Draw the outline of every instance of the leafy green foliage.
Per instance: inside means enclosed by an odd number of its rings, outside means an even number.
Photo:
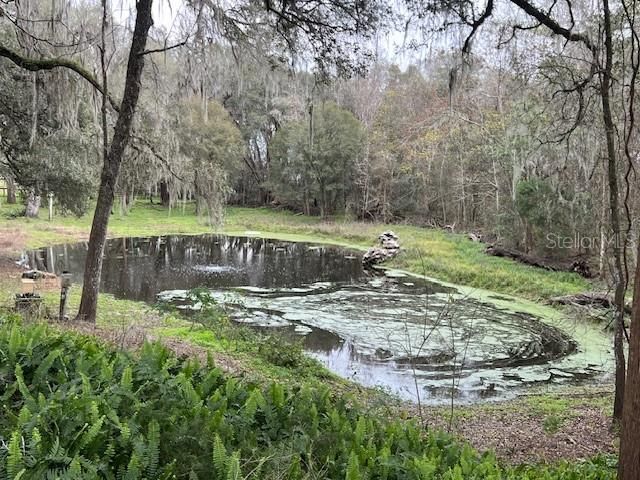
[[[24,189],[31,190],[38,195],[53,193],[58,209],[65,213],[70,213],[80,217],[89,210],[89,198],[96,190],[97,174],[98,170],[95,153],[91,144],[88,140],[79,135],[71,136],[65,134],[57,133],[38,139],[35,143],[32,150],[19,156],[16,161],[20,164],[20,172],[16,176]]]
[[[304,353],[302,346],[300,342],[292,341],[286,339],[279,335],[268,335],[261,341],[257,352],[267,361],[275,365],[290,368],[294,368],[304,364],[308,360]]]
[[[312,110],[312,119],[288,123],[275,135],[271,149],[272,160],[270,185],[276,198],[283,203],[309,213],[317,207],[322,215],[336,212],[339,207],[345,207],[347,197],[352,186],[354,163],[361,153],[364,135],[362,126],[354,115],[332,103],[328,102]]]
[[[81,94],[81,88],[74,82],[70,85],[68,73],[62,73],[52,82],[45,81],[42,74],[23,71],[9,62],[1,60],[0,68],[0,175],[10,174],[23,192],[42,196],[53,192],[58,209],[80,216],[87,212],[89,196],[95,192],[98,178],[98,159],[93,138],[96,132],[96,127],[87,116],[87,98]],[[60,114],[64,103],[66,115]]]
[[[605,458],[575,466],[502,468],[491,454],[479,455],[470,448],[439,432],[425,432],[413,423],[389,420],[364,414],[350,399],[335,397],[325,388],[288,388],[275,383],[266,388],[241,383],[210,365],[202,367],[192,360],[179,361],[160,345],[146,344],[135,359],[128,353],[113,351],[86,337],[57,333],[44,326],[23,327],[10,321],[0,327],[0,378],[6,387],[0,395],[4,415],[0,416],[0,439],[7,448],[0,450],[0,479],[166,479],[170,478],[209,479],[271,478],[400,479],[438,478],[445,479],[613,479],[615,471]]]
[[[197,201],[200,206],[199,212],[203,214],[205,209],[211,222],[216,225],[221,223],[224,205],[231,190],[230,186],[238,175],[241,163],[245,151],[241,132],[220,103],[211,101],[206,106],[204,113],[196,100],[182,102],[178,109],[175,130],[180,145],[179,153],[189,165],[183,169],[194,187]]]
[[[250,328],[230,322],[227,312],[223,306],[217,303],[210,290],[205,288],[194,288],[187,292],[186,301],[195,308],[185,317],[190,321],[203,327],[207,332],[211,332],[219,341],[233,345],[233,349],[237,351],[245,351],[260,358],[273,365],[290,369],[297,369],[298,373],[303,374],[305,369],[312,370],[319,365],[316,361],[305,355],[302,344],[298,338],[291,338],[279,332],[271,333],[260,332]],[[156,307],[161,311],[175,311],[176,307],[168,303],[160,302]],[[192,341],[197,333],[192,329],[190,332]]]

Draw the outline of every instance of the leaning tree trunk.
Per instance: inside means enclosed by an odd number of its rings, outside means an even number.
[[[618,190],[617,154],[615,143],[615,129],[610,101],[611,79],[613,64],[613,53],[611,19],[608,0],[603,0],[605,63],[601,73],[601,95],[607,150],[610,218],[613,237],[615,300],[616,310],[614,344],[615,366],[615,377],[614,418],[619,421],[622,417],[625,383],[625,358],[623,341],[625,296],[626,284],[622,262],[622,252],[621,247]]]
[[[144,53],[148,36],[148,31],[153,23],[151,9],[153,0],[138,0],[136,5],[137,15],[128,61],[124,93],[111,144],[108,153],[104,161],[98,197],[91,230],[85,267],[83,288],[80,307],[77,319],[86,321],[95,322],[97,307],[98,290],[99,286],[102,266],[102,258],[106,237],[109,218],[114,199],[114,190],[124,152],[129,140],[132,123],[141,88],[141,76],[144,64]]]

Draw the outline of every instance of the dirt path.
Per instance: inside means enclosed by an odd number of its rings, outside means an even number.
[[[457,408],[451,426],[449,413],[441,408],[426,408],[423,417],[429,428],[443,428],[468,441],[480,451],[493,449],[499,458],[509,463],[571,461],[588,458],[601,453],[615,453],[617,446],[617,437],[611,430],[610,416],[606,407],[610,392],[601,390],[582,394],[579,401],[572,399],[559,413],[546,411],[545,402],[549,402],[549,396],[532,397],[495,404]],[[136,350],[146,341],[159,340],[177,355],[199,358],[203,363],[212,352],[204,348],[173,338],[159,338],[150,332],[158,325],[152,318],[122,329],[113,329],[84,324],[57,324],[62,328],[95,336],[121,348]],[[20,251],[24,250],[28,235],[18,227],[0,227],[0,289],[4,298],[11,298],[11,292],[18,292],[21,268],[15,264]],[[214,362],[223,370],[234,375],[246,374],[246,368],[241,362],[229,355],[213,353]],[[404,404],[399,407],[403,416],[416,416],[416,406]],[[69,239],[81,239],[87,236],[76,231],[68,231]]]
[[[446,409],[427,409],[423,415],[427,424],[432,428],[441,428],[465,439],[479,451],[494,450],[498,458],[508,463],[514,464],[568,460],[573,461],[585,459],[604,453],[617,453],[618,436],[612,428],[610,407],[613,402],[612,387],[597,387],[564,389],[552,395],[529,395],[523,398],[492,404],[482,404],[455,408],[453,419]]]

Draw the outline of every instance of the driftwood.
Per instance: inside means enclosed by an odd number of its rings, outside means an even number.
[[[570,305],[587,306],[608,309],[615,309],[615,302],[613,297],[607,293],[591,292],[577,294],[553,297],[548,299],[548,303],[554,305]],[[625,305],[625,313],[631,314],[631,306],[628,304]]]
[[[518,251],[494,245],[490,245],[485,250],[486,254],[493,256],[508,258],[512,259],[524,264],[551,271],[561,271],[574,272],[586,278],[592,278],[593,276],[587,261],[581,258],[565,261],[556,260],[529,255]]]

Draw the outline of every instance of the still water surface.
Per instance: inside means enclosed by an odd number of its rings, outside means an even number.
[[[379,386],[407,398],[432,403],[446,402],[453,396],[461,402],[510,397],[524,387],[595,379],[609,369],[608,339],[597,332],[572,332],[531,315],[462,295],[457,289],[396,272],[369,271],[362,268],[359,253],[336,247],[286,242],[250,237],[231,237],[215,235],[110,239],[106,244],[101,290],[122,298],[149,302],[178,300],[194,287],[207,287],[219,302],[227,306],[234,321],[275,329],[302,339],[306,352],[340,375],[369,386]],[[45,248],[28,253],[30,266],[59,273],[64,270],[71,272],[75,283],[81,283],[87,243],[79,243]]]

